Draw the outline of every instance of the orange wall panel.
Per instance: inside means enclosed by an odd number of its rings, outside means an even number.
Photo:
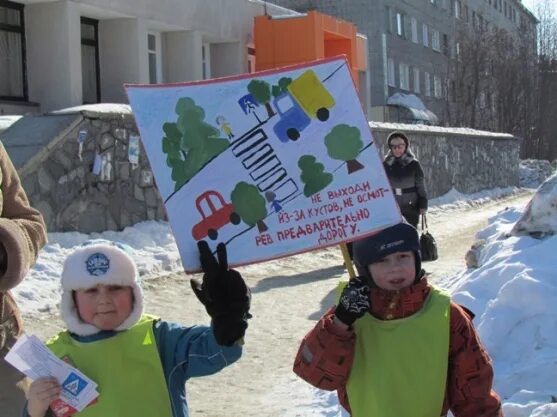
[[[365,70],[366,66],[365,61],[361,56],[357,44],[357,28],[351,23],[313,11],[306,15],[275,19],[267,16],[259,16],[255,18],[255,26],[254,30],[255,42],[256,70],[263,70],[345,54],[350,65],[353,78],[358,86],[358,70]]]

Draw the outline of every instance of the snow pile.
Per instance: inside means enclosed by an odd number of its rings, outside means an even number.
[[[434,214],[438,211],[444,211],[456,209],[460,209],[479,206],[492,200],[501,198],[518,193],[520,189],[513,187],[508,187],[506,188],[498,188],[489,190],[485,190],[471,194],[462,194],[454,188],[442,196],[429,200],[428,204],[429,206],[428,212]]]
[[[514,235],[529,235],[540,238],[549,235],[553,235],[557,233],[557,172],[542,184],[526,208],[524,213],[511,232]]]
[[[60,298],[60,288],[59,281],[65,257],[76,247],[91,239],[106,239],[121,242],[128,245],[134,250],[133,257],[137,265],[141,278],[146,279],[182,270],[181,262],[174,238],[167,222],[146,221],[127,228],[120,232],[108,231],[101,233],[85,234],[76,232],[56,233],[48,233],[49,243],[41,250],[37,262],[23,282],[14,289],[14,293],[22,310],[27,314],[50,311],[55,311]]]
[[[475,322],[483,342],[493,359],[495,370],[495,389],[502,396],[504,412],[507,417],[556,417],[557,375],[557,302],[557,286],[554,257],[557,250],[557,235],[543,240],[535,239],[529,236],[510,236],[510,232],[521,213],[515,209],[507,209],[490,219],[488,227],[477,234],[478,238],[486,241],[481,251],[481,267],[461,273],[452,281],[450,290],[455,300],[469,308],[476,314]]]
[[[521,187],[532,188],[536,188],[555,172],[555,167],[549,161],[545,160],[526,159],[521,161],[519,165],[519,183]]]
[[[132,113],[131,107],[127,104],[113,103],[102,103],[98,104],[94,104],[82,105],[58,110],[50,112],[50,114],[70,114],[84,112],[88,112],[100,114],[122,114],[131,115]]]
[[[22,116],[20,115],[2,115],[4,116],[0,116],[0,133],[1,133],[6,130],[14,123],[19,120]]]

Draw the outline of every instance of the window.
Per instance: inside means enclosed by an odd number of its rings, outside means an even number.
[[[459,0],[455,0],[454,5],[454,14],[455,18],[461,18],[461,1]]]
[[[461,46],[460,42],[456,42],[455,45],[455,55],[458,60],[462,59],[461,58]]]
[[[393,32],[392,27],[392,19],[391,10],[389,7],[385,7],[385,21],[386,29],[387,33],[391,33]]]
[[[25,59],[24,16],[24,6],[20,4],[7,1],[0,1],[0,99],[23,100],[27,100],[27,88],[26,69],[24,65]]]
[[[422,30],[422,41],[424,46],[428,47],[429,45],[429,29],[427,24],[425,23],[423,23]]]
[[[389,58],[387,62],[388,78],[388,85],[394,87],[396,87],[395,74],[395,67],[394,62],[392,58]]]
[[[416,18],[412,17],[411,22],[411,30],[412,42],[416,43],[420,42],[418,40],[418,24]]]
[[[448,9],[447,8],[447,0],[441,0],[441,8],[444,10]]]
[[[210,44],[206,43],[203,43],[202,48],[202,79],[207,79],[211,77],[210,60]]]
[[[441,98],[442,96],[442,86],[441,79],[439,76],[435,76],[434,74],[434,96],[437,98]]]
[[[149,72],[149,83],[154,84],[162,82],[162,69],[161,46],[161,42],[160,33],[148,33],[148,50]]]
[[[81,17],[81,46],[82,68],[82,101],[84,104],[97,103],[101,101],[100,88],[100,73],[99,56],[98,33],[98,20]]]
[[[399,65],[400,89],[409,90],[409,67],[408,65],[401,62]]]
[[[424,72],[424,93],[427,97],[431,96],[431,86],[430,73],[428,72]]]
[[[440,46],[440,32],[437,30],[433,29],[432,32],[432,40],[431,45],[434,50],[439,52],[441,51]]]
[[[450,51],[449,46],[449,38],[447,34],[443,34],[443,53],[448,56]]]
[[[400,37],[405,37],[404,24],[404,16],[402,13],[398,12],[396,14],[396,23],[397,35],[402,36]]]
[[[413,70],[413,91],[416,93],[420,93],[420,72],[418,68],[414,67]]]

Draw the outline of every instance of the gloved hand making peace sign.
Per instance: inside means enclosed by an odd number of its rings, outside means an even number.
[[[243,337],[248,326],[247,319],[251,317],[249,313],[251,298],[251,293],[239,272],[228,268],[226,246],[222,243],[217,244],[217,260],[213,255],[206,241],[199,241],[198,246],[203,273],[203,280],[191,279],[190,284],[196,296],[204,305],[212,320],[212,326],[216,341],[221,345],[231,346]]]

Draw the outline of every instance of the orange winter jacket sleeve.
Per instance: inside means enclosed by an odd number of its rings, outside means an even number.
[[[449,358],[447,384],[443,415],[450,409],[455,417],[502,417],[501,402],[497,394],[492,390],[493,382],[493,371],[491,359],[482,344],[472,322],[473,315],[470,311],[455,303],[451,303],[450,332]]]
[[[446,391],[442,415],[446,415],[450,408],[455,417],[502,417],[500,398],[492,389],[493,371],[490,358],[480,341],[472,322],[473,315],[457,304],[451,303],[449,358]],[[340,403],[346,410],[351,411],[346,391],[346,385],[354,357],[355,335],[352,331],[340,331],[333,323],[334,307],[321,318],[317,324],[304,338],[296,356],[293,371],[307,382],[318,388],[326,390],[337,390]]]

